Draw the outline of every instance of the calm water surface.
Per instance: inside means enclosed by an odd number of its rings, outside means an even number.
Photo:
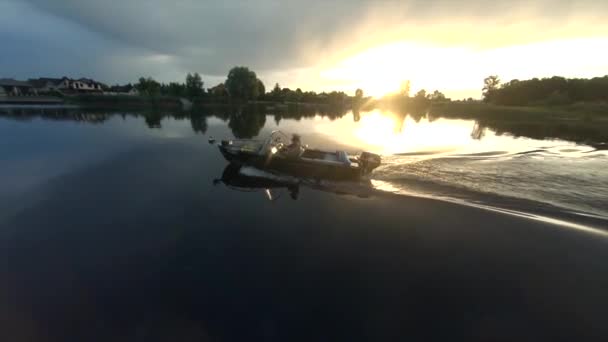
[[[535,139],[482,126],[475,121],[423,116],[398,115],[387,111],[328,116],[287,117],[272,113],[250,116],[229,115],[147,114],[113,111],[5,111],[0,118],[0,259],[7,261],[0,266],[0,334],[7,340],[91,341],[142,340],[278,341],[293,340],[391,340],[407,338],[422,340],[541,340],[604,339],[608,334],[603,320],[608,313],[608,274],[605,261],[608,257],[608,154],[601,142],[577,143],[555,138]],[[358,185],[333,183],[305,184],[295,194],[288,177],[269,176],[252,169],[234,181],[227,180],[226,163],[208,138],[265,136],[274,129],[300,133],[309,146],[358,152],[364,150],[383,154],[383,164],[371,176],[372,189]],[[268,183],[247,183],[247,175],[267,176]],[[557,218],[561,224],[546,223]]]
[[[216,148],[207,144],[207,138],[258,137],[262,139],[274,129],[301,134],[308,145],[331,150],[338,148],[354,153],[366,150],[383,155],[383,164],[371,177],[374,186],[380,190],[402,194],[433,197],[532,213],[542,212],[554,217],[566,212],[608,220],[608,150],[605,145],[593,146],[562,140],[557,137],[536,139],[519,136],[517,131],[498,134],[492,128],[482,127],[477,121],[424,116],[399,115],[389,111],[377,111],[355,115],[351,112],[341,117],[316,116],[294,119],[268,114],[249,119],[219,118],[214,116],[198,118],[177,118],[168,114],[153,118],[136,117],[128,113],[72,113],[61,121],[49,121],[49,117],[29,116],[27,121],[2,120],[0,128],[5,144],[4,158],[10,160],[0,172],[7,183],[4,195],[26,190],[28,185],[45,180],[143,143],[183,139],[201,146],[201,153],[217,154]]]

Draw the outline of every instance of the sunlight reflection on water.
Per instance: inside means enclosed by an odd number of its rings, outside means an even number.
[[[417,193],[433,194],[437,197],[463,198],[474,201],[478,195],[487,194],[517,198],[554,205],[567,210],[608,218],[608,151],[558,139],[546,140],[518,137],[508,134],[497,134],[493,129],[481,127],[475,120],[417,117],[376,110],[368,113],[363,113],[358,121],[353,120],[351,114],[334,121],[328,119],[304,120],[296,124],[283,122],[277,128],[303,131],[307,133],[314,146],[318,135],[333,142],[321,141],[316,145],[325,148],[342,145],[354,152],[364,150],[383,154],[383,164],[372,176],[382,190],[407,194]]]

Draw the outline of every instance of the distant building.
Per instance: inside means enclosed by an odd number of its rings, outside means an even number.
[[[102,83],[87,78],[73,79],[66,77],[61,78],[46,78],[30,79],[29,82],[34,85],[39,92],[47,92],[56,91],[68,93],[102,93],[104,86]]]
[[[24,81],[20,81],[12,79],[0,79],[0,96],[26,96],[37,95],[37,93],[33,86],[29,83]]]
[[[125,95],[138,96],[139,92],[136,87],[131,84],[126,84],[128,85],[115,85],[111,87],[110,86],[109,92],[105,92],[112,95]]]
[[[62,87],[64,79],[65,81],[68,78],[40,78],[36,79],[29,79],[29,83],[33,85],[33,86],[37,91],[42,93],[54,91],[58,91],[60,87]],[[67,82],[65,84],[67,87]]]
[[[99,92],[97,93],[103,92],[103,84],[94,80],[85,78],[81,78],[77,80],[71,80],[69,85],[71,90],[74,90],[78,92]]]

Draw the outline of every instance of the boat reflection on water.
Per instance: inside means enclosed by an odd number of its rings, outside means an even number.
[[[298,200],[300,193],[300,189],[303,187],[310,189],[322,191],[339,195],[346,195],[355,196],[361,198],[369,198],[375,191],[370,180],[364,180],[357,182],[339,182],[323,180],[316,180],[293,177],[293,176],[269,172],[260,170],[253,167],[236,165],[231,163],[223,171],[221,178],[213,180],[213,185],[218,185],[222,183],[228,188],[236,191],[251,192],[263,192],[270,201],[275,201],[282,197],[286,191],[292,200]]]
[[[271,202],[281,197],[280,191],[287,190],[291,198],[294,200],[298,199],[300,183],[296,178],[284,176],[286,177],[275,176],[259,171],[259,175],[247,175],[248,169],[251,169],[249,174],[258,170],[251,168],[246,168],[233,164],[229,164],[223,171],[221,178],[213,180],[214,186],[222,183],[231,189],[239,191],[251,192],[256,191],[261,191],[265,192]]]

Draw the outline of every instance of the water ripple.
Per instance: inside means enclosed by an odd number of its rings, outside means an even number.
[[[443,154],[396,155],[385,157],[386,162],[373,175],[373,180],[382,182],[382,187],[398,192],[411,194],[412,192],[460,199],[472,202],[480,202],[522,210],[532,207],[555,212],[565,211],[582,215],[608,219],[608,165],[605,160],[606,151],[590,151],[585,148],[566,148],[555,146],[550,148],[507,153],[502,151],[494,151],[447,155]]]

